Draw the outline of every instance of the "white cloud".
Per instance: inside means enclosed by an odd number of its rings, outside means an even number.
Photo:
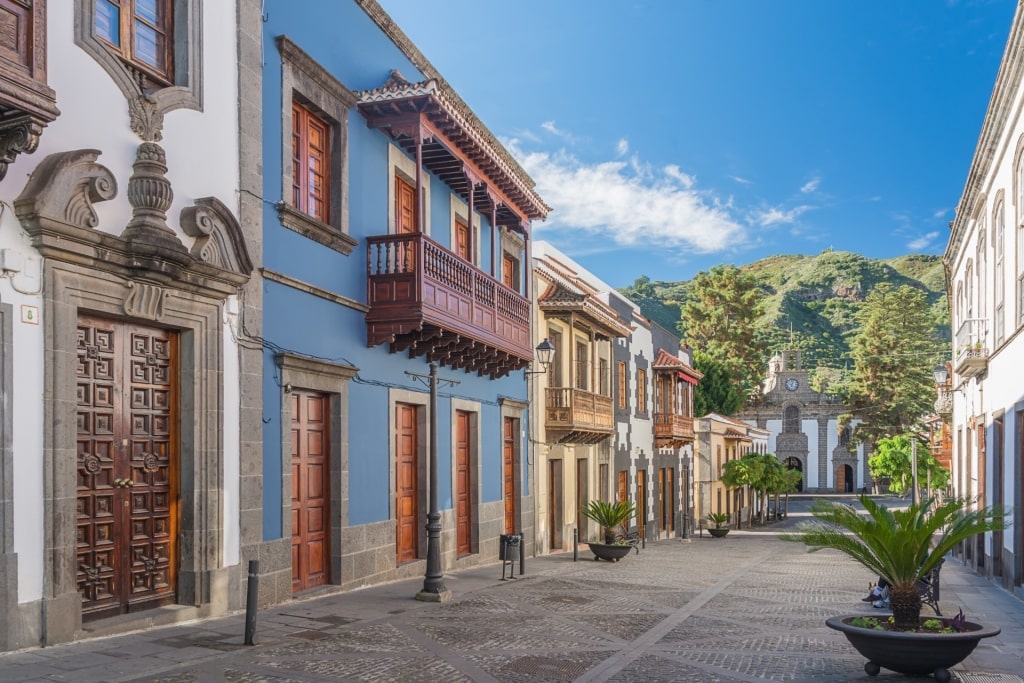
[[[629,141],[625,138],[621,138],[618,142],[616,146],[617,155],[621,157],[626,155],[629,150]]]
[[[739,176],[732,175],[728,176],[737,183],[745,185],[749,185],[753,183],[753,181]]]
[[[819,186],[821,182],[821,178],[813,178],[813,179],[804,184],[800,189],[800,192],[805,194],[814,192]]]
[[[920,251],[929,247],[939,235],[939,231],[932,231],[907,243],[907,248],[912,251]]]
[[[683,172],[675,164],[656,170],[634,158],[627,161],[584,162],[565,150],[554,152],[526,152],[519,148],[519,140],[510,140],[505,144],[535,181],[538,193],[553,210],[546,223],[535,226],[537,232],[553,230],[577,232],[580,238],[608,240],[608,244],[623,247],[686,249],[707,253],[744,246],[748,238],[744,227],[732,217],[730,203],[694,189],[695,178]]]
[[[807,205],[802,205],[787,210],[776,207],[755,211],[751,213],[751,221],[755,224],[764,227],[783,224],[793,224],[801,215],[814,207]]]

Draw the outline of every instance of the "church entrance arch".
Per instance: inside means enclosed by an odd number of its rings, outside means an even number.
[[[801,460],[795,457],[786,457],[782,464],[788,469],[800,471],[803,474],[803,466]],[[803,492],[803,478],[800,479],[802,480],[797,483],[797,492]]]
[[[854,481],[853,468],[847,464],[842,464],[837,468],[836,477],[836,489],[838,492],[849,493],[853,493]]]

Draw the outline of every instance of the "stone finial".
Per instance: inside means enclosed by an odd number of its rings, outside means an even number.
[[[95,228],[99,221],[93,206],[94,202],[109,200],[117,194],[117,184],[112,172],[95,161],[102,152],[94,149],[83,149],[52,154],[45,157],[32,173],[27,184],[15,202],[15,212],[30,232],[54,224],[68,225],[85,229]]]
[[[132,175],[128,182],[127,197],[133,209],[133,216],[120,236],[128,242],[175,252],[187,253],[186,249],[177,236],[167,225],[166,212],[171,206],[173,195],[170,181],[166,177],[167,170],[165,153],[161,146],[153,142],[144,142],[139,145]]]

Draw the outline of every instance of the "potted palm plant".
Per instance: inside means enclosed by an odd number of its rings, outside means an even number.
[[[591,500],[582,511],[583,515],[597,523],[603,530],[604,543],[591,541],[588,544],[596,559],[603,559],[617,561],[629,553],[633,546],[625,540],[625,532],[621,541],[617,536],[617,529],[625,526],[636,513],[636,506],[630,501],[607,502],[600,500]]]
[[[729,523],[731,517],[729,513],[717,512],[710,512],[705,516],[714,526],[708,529],[709,533],[714,537],[719,538],[726,536],[729,531],[728,526],[723,526]]]
[[[941,683],[950,681],[948,668],[966,658],[982,638],[998,635],[1000,629],[969,622],[962,618],[941,621],[943,632],[929,632],[921,618],[922,601],[917,586],[956,545],[977,534],[1005,528],[1005,511],[999,507],[968,508],[964,499],[949,499],[940,503],[929,499],[900,510],[891,510],[865,494],[858,497],[867,514],[861,515],[855,508],[842,503],[819,500],[810,509],[816,521],[799,525],[797,532],[780,535],[783,540],[802,542],[812,551],[829,548],[841,551],[888,582],[892,618],[863,628],[864,617],[855,615],[834,617],[827,620],[826,625],[844,633],[852,645],[868,659],[864,671],[875,676],[882,667],[906,674],[933,674]]]

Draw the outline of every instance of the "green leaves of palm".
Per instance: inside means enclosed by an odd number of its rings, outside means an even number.
[[[817,521],[800,525],[799,532],[781,535],[782,540],[801,542],[809,546],[811,551],[830,548],[843,552],[892,584],[894,588],[911,588],[960,542],[977,534],[1005,528],[1005,511],[999,507],[989,507],[973,510],[966,510],[967,502],[962,499],[950,499],[934,505],[930,499],[902,510],[891,510],[867,496],[860,496],[860,501],[868,514],[862,515],[850,506],[832,501],[816,501],[810,510]]]
[[[600,500],[591,500],[581,512],[587,517],[606,529],[611,529],[624,523],[636,514],[636,507],[631,501],[620,501],[612,503]]]

